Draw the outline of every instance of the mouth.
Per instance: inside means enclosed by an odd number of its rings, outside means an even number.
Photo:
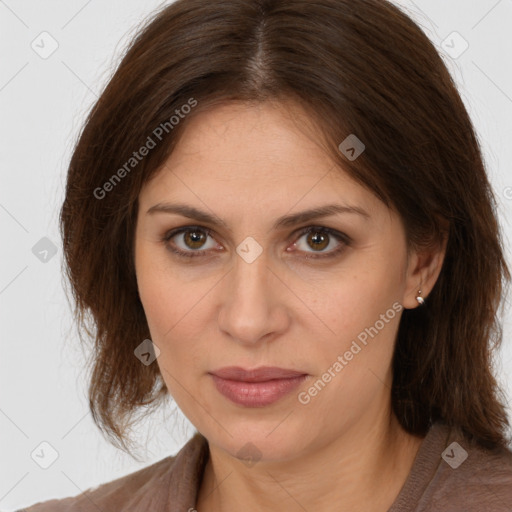
[[[250,371],[240,367],[225,367],[210,373],[217,390],[235,404],[247,407],[264,407],[274,403],[290,393],[302,383],[308,375],[302,372],[275,367],[261,367]]]

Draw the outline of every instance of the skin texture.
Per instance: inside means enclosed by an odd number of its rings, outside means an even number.
[[[408,474],[422,439],[405,433],[391,412],[390,397],[392,378],[391,363],[401,312],[387,321],[382,329],[355,355],[307,405],[299,402],[297,393],[308,390],[346,351],[361,332],[373,325],[396,303],[415,309],[418,289],[426,298],[439,275],[446,246],[408,252],[401,218],[332,162],[316,140],[314,127],[300,108],[295,104],[266,102],[256,105],[229,103],[191,117],[182,138],[165,165],[141,191],[135,239],[136,269],[139,291],[154,344],[162,351],[157,361],[169,391],[185,415],[209,441],[210,453],[196,507],[199,512],[237,510],[386,511],[398,494]],[[208,372],[231,364],[250,369],[266,365],[298,370],[309,375],[299,389],[267,407],[251,408],[234,404],[217,391]],[[352,213],[339,214],[275,230],[272,226],[278,217],[333,203],[356,206],[367,212],[368,217]],[[154,205],[165,202],[191,205],[225,221],[227,227],[201,222],[175,214],[146,212]],[[327,227],[351,237],[348,245],[329,234],[319,249],[309,234],[300,234],[301,227]],[[162,240],[171,229],[195,225],[213,230],[211,237],[203,230],[199,243],[182,232],[167,242]],[[249,264],[235,250],[249,236],[262,247],[262,253]],[[167,248],[173,244],[183,251],[205,251],[206,257],[180,258]],[[305,260],[307,255],[332,253],[341,246],[343,252],[331,258]],[[255,457],[252,464],[245,463],[238,452],[244,447]]]

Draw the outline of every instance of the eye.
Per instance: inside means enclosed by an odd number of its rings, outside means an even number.
[[[205,247],[205,242],[212,233],[209,229],[196,226],[188,226],[170,231],[164,236],[163,240],[166,244],[166,247],[173,252],[181,257],[199,257],[208,256],[207,251],[213,247]],[[177,238],[178,241],[181,241],[182,245],[176,244],[175,242],[169,243],[173,238]],[[183,235],[179,237],[178,235]]]
[[[299,236],[299,239],[293,243],[291,250],[287,249],[288,252],[296,252],[307,253],[307,256],[299,256],[305,259],[329,258],[334,257],[341,253],[351,243],[351,239],[343,233],[324,227],[314,226],[310,226],[301,230],[295,237]],[[184,258],[209,256],[211,251],[223,247],[218,244],[212,243],[209,248],[207,242],[208,237],[213,237],[213,232],[207,228],[196,226],[188,226],[172,230],[164,235],[162,239],[168,249],[179,256]],[[305,237],[304,243],[300,243],[300,240]],[[308,252],[307,248],[314,249]],[[324,250],[331,247],[330,251]],[[176,242],[172,240],[176,238]]]
[[[345,234],[329,228],[317,226],[310,226],[298,232],[299,240],[292,245],[295,248],[299,247],[299,251],[308,253],[308,256],[302,256],[306,259],[329,258],[337,256],[351,243],[351,239]],[[305,236],[305,244],[301,246],[300,239]],[[331,247],[331,251],[324,251],[327,247]],[[304,250],[308,248],[313,248],[312,252]]]

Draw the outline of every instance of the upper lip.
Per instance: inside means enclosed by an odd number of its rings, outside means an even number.
[[[276,367],[271,367],[265,366],[249,370],[239,367],[233,366],[231,367],[225,367],[211,372],[212,374],[224,379],[247,382],[262,382],[277,379],[284,379],[298,377],[306,374],[302,372]]]

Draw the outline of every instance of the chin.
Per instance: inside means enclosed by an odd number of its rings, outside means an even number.
[[[224,450],[234,457],[247,462],[247,466],[260,460],[265,461],[276,461],[290,459],[296,456],[308,441],[304,436],[304,426],[300,428],[291,422],[289,417],[290,411],[283,410],[283,414],[275,416],[267,420],[257,419],[251,420],[246,418],[238,421],[226,421],[228,433],[220,427],[213,432],[211,427],[206,429],[203,435],[213,444]],[[224,424],[219,417],[219,423]],[[276,421],[276,417],[282,418]]]

